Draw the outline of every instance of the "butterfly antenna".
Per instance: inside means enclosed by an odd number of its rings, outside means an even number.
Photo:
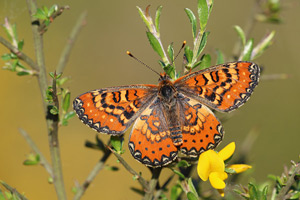
[[[127,54],[128,55],[143,65],[152,71],[160,76],[160,74],[149,66],[137,58],[133,55],[132,56],[131,52],[128,51],[126,52]]]
[[[182,50],[185,46],[186,45],[186,41],[183,41],[183,43],[180,49],[174,59],[172,63],[171,62],[171,66],[175,61],[177,57],[178,57]]]

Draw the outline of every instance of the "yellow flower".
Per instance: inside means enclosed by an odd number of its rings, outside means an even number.
[[[213,188],[218,189],[218,190],[222,197],[224,194],[223,188],[224,189],[226,185],[224,181],[225,180],[226,180],[228,176],[226,172],[225,171],[225,165],[224,161],[230,158],[233,154],[235,150],[235,144],[236,143],[232,142],[221,150],[218,153],[212,150],[209,150],[205,152],[200,155],[198,163],[197,170],[199,176],[203,181],[207,181],[209,179],[210,182]],[[240,173],[247,170],[247,169],[251,168],[251,166],[242,164],[237,164],[227,167],[232,170],[236,173]]]

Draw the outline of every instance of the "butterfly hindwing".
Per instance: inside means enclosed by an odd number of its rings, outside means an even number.
[[[156,86],[148,85],[134,85],[132,86],[114,87],[90,91],[79,96],[74,100],[73,105],[75,111],[78,116],[82,122],[97,131],[114,135],[118,135],[124,133],[138,116],[147,106],[147,105],[156,94]]]
[[[188,96],[192,97],[209,106],[219,111],[227,112],[235,109],[242,105],[247,101],[254,89],[258,83],[259,77],[259,68],[256,64],[249,62],[233,62],[231,63],[223,64],[215,66],[189,74],[180,78],[176,80],[174,84],[178,89],[179,91]]]
[[[129,138],[129,149],[134,158],[140,162],[148,166],[153,167],[159,167],[164,166],[170,163],[177,157],[177,153],[178,149],[174,145],[170,136],[170,132],[167,126],[167,122],[162,112],[161,105],[158,103],[153,103],[144,110],[138,118],[134,124],[132,131]]]
[[[196,100],[188,97],[185,100],[181,102],[182,112],[185,117],[185,121],[181,124],[183,124],[182,129],[182,137],[183,143],[180,147],[182,153],[190,157],[195,157],[199,156],[203,152],[209,149],[213,149],[221,142],[224,132],[221,124],[212,112],[204,105],[200,103]]]

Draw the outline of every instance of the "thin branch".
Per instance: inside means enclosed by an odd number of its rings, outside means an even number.
[[[42,153],[34,142],[31,138],[26,131],[21,128],[19,128],[19,131],[21,134],[25,139],[34,152],[40,156],[40,164],[45,167],[46,171],[48,172],[51,177],[53,177],[53,173],[52,169],[50,165],[43,154]]]
[[[23,200],[27,200],[27,198],[21,194],[14,188],[2,181],[0,181],[1,184],[8,190],[13,194],[14,194],[19,198],[17,199]],[[13,197],[12,199],[14,199]]]
[[[99,161],[94,167],[84,182],[81,186],[76,189],[78,189],[73,199],[74,200],[79,200],[83,195],[89,186],[90,184],[94,179],[99,172],[101,170],[102,170],[106,161],[109,157],[111,155],[111,151],[107,150],[103,156]]]
[[[50,20],[51,24],[52,23],[56,17],[60,16],[65,10],[69,10],[70,8],[67,4],[66,6],[62,6],[58,8],[56,12],[54,12],[50,17],[51,22]],[[41,35],[43,35],[48,29],[49,25],[46,24],[45,21],[39,26],[38,30]]]
[[[58,64],[56,70],[58,74],[62,73],[69,59],[70,53],[76,39],[79,34],[79,33],[82,28],[86,23],[86,20],[87,12],[83,12],[79,17],[75,25],[72,30],[70,35],[68,39],[64,49],[62,53]]]
[[[38,79],[41,93],[45,116],[48,116],[48,110],[50,107],[49,103],[45,101],[46,97],[46,91],[48,87],[47,74],[45,64],[43,46],[43,38],[39,31],[39,20],[33,16],[37,11],[37,4],[36,0],[26,0],[28,9],[31,19],[32,28],[36,58],[39,69],[39,74]],[[66,194],[63,180],[61,163],[59,147],[58,140],[58,118],[56,121],[52,119],[47,118],[47,124],[48,138],[53,170],[53,180],[58,200],[66,200]],[[56,88],[56,83],[55,86]]]
[[[52,162],[54,178],[55,186],[57,193],[58,196],[59,194],[59,199],[66,199],[65,189],[64,184],[62,172],[62,168],[61,161],[59,145],[58,134],[58,127],[59,121],[58,114],[56,115],[50,115],[52,119],[52,126],[49,133],[49,142],[51,153]],[[59,109],[59,103],[57,95],[56,84],[56,73],[54,73],[54,75],[52,87],[52,94],[54,105],[57,109],[58,111]]]
[[[117,157],[120,162],[125,168],[128,171],[137,178],[137,179],[144,189],[144,190],[149,191],[149,187],[147,181],[130,167],[128,163],[116,152],[108,146],[106,147]]]
[[[254,2],[254,6],[252,8],[251,13],[248,19],[247,20],[244,30],[245,33],[245,37],[248,38],[255,25],[255,24],[257,21],[255,17],[255,13],[256,15],[260,7],[261,1],[262,0],[257,0]],[[239,57],[239,52],[241,51],[242,47],[242,43],[240,40],[236,42],[233,49],[233,57]]]
[[[157,185],[159,176],[161,172],[162,168],[153,168],[152,171],[152,177],[149,183],[149,190],[146,190],[145,196],[144,196],[143,200],[152,200],[154,196],[155,189]]]
[[[39,68],[37,64],[28,56],[24,53],[20,51],[9,42],[2,37],[0,35],[0,43],[2,44],[18,57],[18,58],[22,60],[30,66],[33,70],[38,71],[39,71]]]
[[[278,200],[288,199],[285,196],[288,192],[293,184],[294,184],[295,180],[295,176],[298,174],[300,174],[300,163],[297,163],[294,169],[294,171],[289,177],[284,187],[282,187],[279,193],[276,197],[275,199]]]

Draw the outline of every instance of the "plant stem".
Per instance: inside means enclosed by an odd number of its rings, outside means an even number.
[[[288,192],[295,181],[295,176],[298,174],[300,174],[300,163],[297,163],[295,167],[294,166],[294,171],[289,177],[284,187],[282,187],[279,193],[276,197],[275,199],[278,200],[288,199],[285,196]]]
[[[31,138],[30,137],[26,131],[21,128],[19,128],[19,131],[25,139],[34,152],[40,156],[40,164],[45,167],[46,171],[48,172],[51,177],[53,177],[53,173],[52,169],[50,165],[43,154],[42,153]]]
[[[20,51],[15,47],[8,41],[4,39],[4,38],[0,36],[0,43],[4,45],[7,48],[13,53],[18,56],[18,58],[22,60],[30,66],[33,70],[38,71],[39,71],[39,68],[37,64],[28,56],[24,53]]]
[[[111,155],[111,151],[107,150],[103,156],[99,161],[94,167],[84,182],[81,186],[76,189],[78,189],[73,199],[74,200],[78,200],[82,197],[86,190],[99,172],[101,170],[102,170],[106,161],[109,157]]]
[[[86,16],[87,16],[87,12],[83,12],[79,17],[74,27],[73,28],[65,46],[56,69],[57,73],[59,74],[63,72],[70,55],[71,50],[78,35],[80,31],[85,24]]]
[[[152,177],[149,183],[149,190],[146,190],[145,196],[144,196],[143,200],[152,200],[154,196],[155,189],[157,185],[159,176],[161,172],[162,168],[153,168],[152,171]]]
[[[53,22],[55,18],[61,15],[64,11],[64,10],[68,9],[67,10],[71,8],[67,5],[65,6],[63,6],[59,7],[57,11],[51,15],[50,20],[51,18],[51,22]],[[47,31],[50,24],[48,25],[46,25],[45,21],[39,26],[38,30],[41,35],[45,33]]]
[[[148,191],[149,189],[149,187],[147,181],[130,167],[130,166],[120,155],[108,146],[106,147],[117,157],[120,162],[125,168],[128,171],[133,175],[134,175],[139,182],[142,186],[144,189],[144,190]]]
[[[32,29],[34,41],[35,52],[38,68],[39,66],[39,72],[38,79],[41,93],[45,116],[47,117],[49,104],[45,101],[46,97],[46,91],[48,87],[47,77],[44,58],[43,47],[43,38],[39,31],[39,27],[40,23],[33,15],[37,10],[37,5],[36,0],[27,0],[27,4],[29,12],[31,19]],[[61,163],[59,147],[58,140],[58,121],[47,119],[47,125],[49,145],[52,162],[53,174],[53,181],[56,191],[57,196],[59,200],[65,200],[66,196],[64,184],[63,180]],[[55,91],[56,89],[56,83],[55,85]]]

